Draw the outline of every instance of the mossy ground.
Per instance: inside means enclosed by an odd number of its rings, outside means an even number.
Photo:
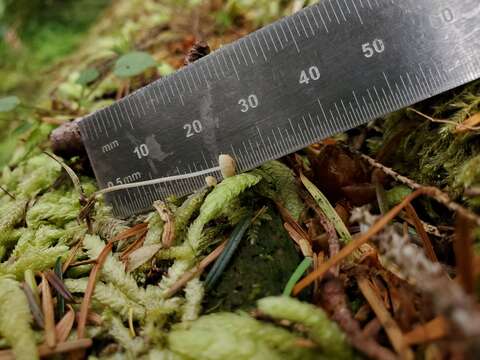
[[[0,91],[17,90],[27,105],[0,117],[0,165],[2,169],[0,199],[0,290],[0,312],[21,318],[17,325],[4,320],[0,325],[0,348],[11,348],[19,358],[35,358],[35,346],[43,343],[49,330],[37,317],[48,314],[39,300],[40,275],[55,269],[60,276],[59,264],[71,261],[62,283],[73,294],[72,312],[80,313],[90,275],[107,242],[122,234],[131,234],[113,245],[97,278],[85,334],[94,344],[83,354],[98,358],[240,359],[353,358],[351,346],[368,355],[395,355],[395,339],[380,327],[370,338],[361,331],[381,317],[358,284],[362,276],[369,279],[364,285],[384,301],[380,302],[402,336],[442,315],[464,331],[451,310],[466,310],[470,320],[478,314],[468,306],[475,302],[463,292],[447,312],[432,306],[436,299],[449,300],[444,288],[457,285],[454,281],[425,295],[421,284],[410,283],[402,274],[401,264],[387,264],[380,253],[377,239],[341,265],[338,278],[334,270],[303,294],[307,304],[279,295],[302,258],[311,256],[316,269],[341,247],[334,222],[343,220],[357,236],[364,223],[349,223],[349,214],[366,204],[378,215],[385,199],[387,211],[410,194],[391,179],[376,179],[368,166],[331,139],[277,162],[269,163],[254,171],[229,178],[217,186],[204,189],[191,198],[173,199],[164,204],[176,221],[174,246],[165,249],[162,237],[169,225],[156,212],[125,220],[114,219],[100,198],[86,217],[78,190],[56,161],[41,152],[51,150],[48,136],[57,125],[74,119],[106,105],[182,65],[184,56],[197,37],[207,40],[214,49],[296,9],[309,1],[193,1],[119,0],[108,6],[109,1],[0,1],[8,11],[20,10],[7,21],[1,18],[4,32],[18,19],[32,19],[16,29],[24,48],[19,50],[4,42],[0,48],[0,54],[12,53],[0,59],[6,77]],[[478,130],[458,131],[458,126],[480,111],[480,82],[474,83],[414,106],[430,117],[449,121],[441,125],[407,109],[342,135],[343,139],[418,182],[438,187],[478,213],[480,195],[466,195],[480,186],[480,144]],[[191,276],[176,293],[171,291],[229,236],[243,217],[260,213],[265,206],[267,211],[251,227],[217,285],[210,292],[204,287],[205,274],[213,268],[207,267],[201,276]],[[424,199],[413,204],[423,219],[434,223],[433,248],[442,262],[445,273],[455,274],[454,231],[453,213]],[[149,51],[159,66],[128,80],[116,77],[112,71],[116,59],[133,50]],[[325,192],[338,214],[334,219],[318,207],[298,178],[300,170]],[[97,189],[82,155],[61,159],[78,174],[86,197]],[[459,344],[447,337],[441,342],[412,347],[420,358],[429,350],[451,355]],[[396,219],[418,247],[413,253],[423,255],[421,237],[402,215]],[[100,78],[84,86],[77,82],[82,70],[95,67]],[[302,240],[307,239],[307,249],[299,247],[284,226],[298,223]],[[60,291],[54,293],[55,301],[43,306],[56,306],[55,324],[68,314],[69,308],[60,310]],[[77,340],[78,324],[66,336],[67,341]],[[133,258],[140,264],[132,273],[125,270]],[[462,344],[468,354],[471,338],[464,338]],[[29,298],[22,282],[34,292]],[[398,230],[387,225],[387,234]]]

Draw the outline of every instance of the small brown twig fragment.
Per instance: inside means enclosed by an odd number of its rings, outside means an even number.
[[[173,214],[171,211],[163,201],[155,201],[153,205],[157,211],[160,217],[165,223],[164,229],[162,235],[162,243],[165,248],[170,248],[173,244],[175,240],[175,219]]]
[[[466,293],[473,294],[475,285],[473,258],[474,258],[473,244],[474,240],[473,223],[468,219],[460,215],[458,215],[456,224],[454,242],[453,241],[456,263],[457,275],[459,278],[461,284]]]
[[[360,290],[368,302],[384,328],[395,351],[399,354],[402,359],[415,359],[412,351],[409,347],[405,340],[401,330],[391,315],[385,307],[383,302],[379,295],[376,292],[370,281],[365,276],[359,275],[357,279]]]
[[[434,123],[439,123],[453,125],[455,126],[453,133],[463,133],[469,131],[480,131],[480,127],[476,125],[480,124],[480,112],[468,118],[462,123],[458,123],[454,121],[441,119],[436,119],[421,112],[413,108],[408,108],[408,109],[430,121]]]
[[[98,261],[95,259],[87,259],[85,260],[77,261],[71,264],[70,263],[70,267],[75,267],[85,265],[91,265],[96,263]]]
[[[188,65],[192,63],[209,54],[210,54],[211,50],[207,42],[203,41],[197,41],[188,52],[184,60],[184,65]]]
[[[434,187],[429,187],[430,191],[428,195],[452,211],[462,215],[463,216],[474,221],[477,226],[480,226],[480,217],[468,209],[450,199],[450,197],[439,189]],[[410,187],[411,189],[418,190],[426,187],[406,177],[399,174],[392,169],[380,163],[374,159],[346,145],[343,146],[366,161],[372,166],[379,169],[396,180]]]
[[[337,277],[330,275],[327,280],[322,283],[320,292],[322,300],[323,307],[331,314],[331,318],[344,330],[348,337],[350,343],[357,349],[372,359],[385,360],[392,360],[396,359],[396,355],[389,350],[381,346],[370,336],[365,335],[361,330],[359,322],[355,319],[348,306],[347,299],[343,285]]]
[[[284,228],[288,233],[290,237],[299,247],[302,253],[306,257],[313,257],[313,251],[311,245],[311,240],[309,236],[301,226],[292,216],[289,212],[283,205],[278,202],[276,202],[277,209],[279,210],[281,216],[284,221]]]
[[[439,262],[430,239],[426,231],[425,230],[423,225],[414,208],[411,204],[407,204],[405,208],[407,214],[414,224],[416,231],[419,235],[422,241],[425,252],[428,258],[433,262]]]
[[[404,335],[404,340],[410,345],[416,345],[438,340],[443,338],[448,335],[450,330],[448,321],[443,316],[439,316],[434,319],[424,324],[419,325],[409,332]]]
[[[52,296],[50,286],[45,274],[42,274],[42,307],[44,318],[45,340],[48,347],[53,348],[55,347],[57,342],[56,339],[55,325],[54,310],[54,305]]]

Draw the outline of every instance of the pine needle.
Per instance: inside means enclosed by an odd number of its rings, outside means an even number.
[[[212,268],[208,274],[205,280],[205,285],[207,290],[211,289],[216,283],[220,277],[227,266],[239,245],[246,231],[251,224],[252,216],[246,216],[237,224],[230,237],[224,250],[216,261]]]
[[[50,287],[49,283],[45,275],[42,273],[42,308],[44,316],[45,340],[47,346],[53,349],[57,345],[55,327],[54,309],[54,305]]]
[[[69,309],[63,317],[56,325],[55,329],[56,335],[56,337],[59,343],[61,343],[65,342],[68,338],[72,330],[75,318],[75,312],[73,308],[69,305],[68,304]]]
[[[367,278],[363,276],[358,276],[357,279],[360,290],[368,302],[374,312],[380,321],[386,332],[395,351],[399,354],[402,359],[413,360],[414,356],[412,351],[408,346],[405,340],[402,332],[398,325],[386,308],[380,296],[376,292]]]
[[[98,273],[99,273],[104,263],[111,251],[113,246],[113,241],[110,241],[103,249],[100,254],[97,258],[97,262],[94,266],[90,273],[88,282],[86,290],[80,308],[77,330],[77,336],[79,340],[85,337],[85,332],[88,314],[92,297],[94,291]]]
[[[294,272],[291,276],[286,285],[282,294],[285,296],[290,296],[291,293],[295,285],[298,281],[311,266],[314,260],[310,257],[305,257],[302,261],[297,267]]]
[[[224,250],[228,241],[224,241],[218,246],[207,256],[200,262],[200,264],[184,274],[175,284],[171,286],[165,294],[163,298],[169,298],[175,294],[185,286],[189,281],[197,276],[201,275],[207,266],[217,259]]]
[[[439,262],[435,252],[431,241],[423,225],[414,208],[411,204],[407,204],[405,208],[407,214],[413,223],[417,232],[422,240],[424,249],[427,256],[432,262]]]

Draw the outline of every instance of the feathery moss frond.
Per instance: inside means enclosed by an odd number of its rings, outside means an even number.
[[[12,346],[13,352],[17,360],[34,360],[39,358],[34,333],[30,326],[32,318],[26,296],[20,287],[20,283],[8,278],[0,277],[0,334],[7,340],[8,344]]]
[[[302,302],[291,297],[281,296],[279,297],[269,297],[259,300],[257,304],[260,311],[265,314],[279,320],[288,320],[305,326],[309,335],[316,343],[320,345],[323,351],[329,358],[342,359],[350,359],[352,356],[351,350],[346,341],[345,336],[338,327],[337,324],[331,321],[323,310],[311,304]]]

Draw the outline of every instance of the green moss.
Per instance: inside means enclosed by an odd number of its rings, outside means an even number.
[[[34,333],[30,326],[32,318],[26,296],[20,287],[19,283],[11,279],[0,276],[0,335],[3,336],[12,347],[13,352],[17,360],[34,360],[39,358],[38,355]]]
[[[376,152],[376,156],[383,162],[390,165],[401,173],[413,179],[422,184],[434,185],[447,190],[455,197],[461,195],[468,184],[478,180],[480,172],[477,158],[480,151],[480,134],[476,132],[470,132],[456,133],[454,125],[434,123],[411,111],[404,110],[388,116],[386,120],[378,125],[382,128],[383,144]],[[436,118],[450,120],[455,124],[460,123],[473,114],[480,111],[480,80],[457,90],[457,96],[447,95],[423,104],[419,108],[428,115],[433,113]]]
[[[455,180],[455,185],[461,187],[466,188],[477,185],[480,185],[480,155],[479,155],[472,158],[463,164],[459,169],[457,178]]]
[[[200,317],[196,322],[180,324],[168,335],[169,347],[182,355],[198,359],[288,359],[296,360],[321,359],[314,349],[301,348],[295,343],[299,338],[294,334],[284,329],[258,321],[244,314],[224,313],[219,313]]]
[[[309,303],[303,303],[296,299],[290,297],[282,296],[280,297],[271,297],[262,299],[258,301],[258,308],[265,314],[279,320],[288,320],[300,324],[304,326],[311,339],[321,346],[322,351],[328,358],[337,359],[352,359],[352,352],[347,343],[346,338],[336,323],[330,320],[324,310]]]

